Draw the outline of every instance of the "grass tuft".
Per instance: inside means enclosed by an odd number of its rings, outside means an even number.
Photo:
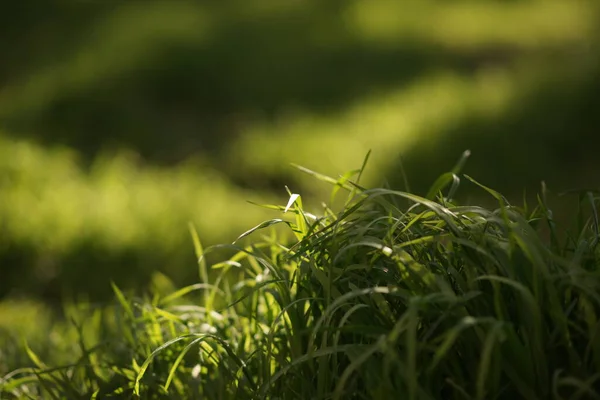
[[[72,310],[79,335],[78,354],[71,364],[58,367],[34,353],[35,342],[26,347],[30,365],[7,374],[0,382],[2,398],[102,398],[321,399],[401,398],[412,399],[600,399],[600,262],[597,193],[587,192],[579,197],[575,233],[557,225],[544,193],[535,208],[513,206],[499,193],[460,173],[469,153],[465,152],[454,169],[436,181],[426,197],[382,188],[365,189],[358,182],[365,166],[335,179],[300,167],[303,171],[332,184],[331,203],[315,214],[305,211],[301,196],[289,190],[287,206],[266,206],[282,214],[244,233],[233,244],[203,248],[194,229],[190,227],[199,262],[200,282],[166,294],[138,298],[114,288],[116,298],[113,308]],[[459,204],[453,199],[463,181],[477,185],[497,201],[498,209]],[[204,256],[215,251],[232,253],[228,260],[210,266]],[[336,209],[334,198],[344,192],[348,198]]]

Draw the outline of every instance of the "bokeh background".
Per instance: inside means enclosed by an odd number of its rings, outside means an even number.
[[[373,150],[364,183],[404,189],[402,167],[406,171],[412,190],[422,194],[439,174],[449,170],[466,148],[473,152],[464,172],[514,198],[538,191],[542,179],[556,192],[578,187],[600,187],[598,133],[600,119],[600,3],[596,0],[367,0],[313,0],[143,1],[3,1],[0,12],[0,325],[34,317],[40,325],[45,315],[30,304],[57,304],[65,298],[107,299],[112,279],[124,288],[141,288],[171,279],[178,286],[198,278],[188,221],[193,222],[205,244],[233,241],[237,235],[274,213],[246,202],[286,204],[285,185],[319,204],[330,190],[289,166],[292,162],[334,176],[359,167],[368,150]]]

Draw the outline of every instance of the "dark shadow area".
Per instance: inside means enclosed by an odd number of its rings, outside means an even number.
[[[68,2],[53,3],[41,0],[3,2],[0,6],[0,51],[2,55],[2,61],[0,65],[0,88],[10,83],[14,78],[32,73],[39,67],[70,55],[73,48],[86,45],[84,39],[89,27],[105,17],[115,7],[108,2]]]

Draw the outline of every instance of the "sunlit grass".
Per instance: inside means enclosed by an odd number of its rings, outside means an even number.
[[[263,211],[243,202],[244,199],[261,199],[265,196],[234,188],[219,172],[208,167],[195,164],[182,165],[178,168],[164,169],[141,165],[130,155],[124,153],[100,158],[87,170],[79,161],[76,153],[63,149],[48,150],[32,142],[0,137],[0,217],[4,239],[0,241],[4,254],[14,254],[18,251],[31,257],[31,264],[19,272],[25,281],[49,279],[53,276],[39,277],[37,268],[45,269],[39,273],[51,275],[54,268],[60,284],[69,285],[69,276],[62,274],[61,270],[66,258],[73,257],[81,247],[91,246],[108,256],[133,253],[142,256],[146,249],[153,249],[146,266],[141,266],[147,276],[152,269],[168,267],[159,260],[173,259],[176,267],[183,268],[181,260],[193,260],[192,252],[186,249],[189,240],[187,226],[190,220],[214,242],[230,240],[236,232],[264,215]],[[78,259],[80,269],[95,270],[97,252]],[[130,265],[129,269],[140,271],[139,266]],[[126,269],[118,275],[129,275]],[[178,271],[171,268],[171,273],[178,275]]]
[[[349,25],[365,37],[380,43],[397,44],[416,38],[428,43],[455,50],[470,51],[487,46],[529,50],[541,49],[580,43],[590,37],[596,30],[598,5],[593,1],[568,2],[560,0],[516,2],[480,1],[459,1],[447,2],[431,0],[398,2],[387,0],[375,0],[367,2],[356,1],[346,12],[346,20]]]
[[[600,265],[597,193],[583,192],[573,208],[574,232],[557,227],[543,193],[536,205],[518,207],[511,205],[500,194],[459,173],[468,151],[454,169],[435,182],[427,198],[382,188],[366,189],[358,184],[362,169],[340,180],[302,169],[314,178],[334,185],[334,192],[346,205],[338,209],[322,208],[310,214],[303,206],[302,197],[291,192],[287,206],[267,206],[280,214],[241,235],[252,239],[249,247],[229,244],[205,249],[195,240],[202,281],[169,294],[134,298],[115,287],[115,308],[100,310],[72,307],[66,312],[87,327],[69,366],[60,367],[35,353],[44,343],[30,343],[25,348],[32,366],[7,374],[0,387],[6,398],[71,397],[104,398],[112,394],[127,398],[301,399],[384,398],[429,399],[600,398],[600,322]],[[498,209],[456,205],[452,198],[463,184],[475,185],[497,201]],[[218,249],[232,252],[227,262],[209,265],[204,257]],[[287,225],[296,238],[280,237],[267,227]]]
[[[18,371],[0,391],[0,397],[50,396],[51,391],[64,397],[103,397],[115,389],[131,395],[138,383],[143,398],[162,393],[173,398],[256,398],[262,395],[272,398],[387,398],[392,393],[410,398],[531,398],[598,398],[600,347],[598,343],[598,227],[593,209],[571,237],[559,229],[561,243],[542,240],[534,230],[555,223],[543,202],[536,211],[508,207],[497,210],[458,206],[440,198],[432,204],[404,194],[379,190],[354,199],[357,209],[310,210],[320,218],[317,222],[305,210],[311,196],[290,212],[302,219],[288,218],[299,241],[295,246],[279,234],[251,234],[255,246],[202,273],[202,283],[189,289],[207,296],[173,295],[172,284],[159,274],[154,277],[161,288],[154,298],[137,298],[126,291],[122,304],[93,313],[84,303],[66,308],[87,326],[82,344],[70,323],[55,323],[51,306],[14,300],[0,305],[0,375],[25,364],[37,368]],[[90,286],[97,286],[98,265],[118,253],[126,256],[104,278],[150,273],[157,267],[176,275],[193,257],[187,227],[190,219],[204,240],[227,242],[268,213],[243,201],[265,196],[236,188],[225,179],[226,173],[265,177],[296,176],[285,170],[289,160],[331,174],[352,168],[368,147],[377,154],[361,181],[378,185],[382,171],[391,169],[400,154],[469,117],[498,117],[544,78],[535,64],[522,70],[511,64],[468,74],[432,70],[408,84],[393,86],[347,101],[352,105],[323,114],[304,109],[268,122],[244,126],[240,139],[226,145],[220,166],[186,165],[168,170],[146,166],[125,153],[100,158],[88,171],[69,150],[45,149],[29,141],[0,137],[0,248],[9,263],[27,266],[16,273],[18,281],[69,284],[64,273],[67,258]],[[596,16],[593,2],[428,2],[413,6],[374,1],[357,3],[345,13],[347,28],[363,43],[390,48],[416,42],[460,53],[496,48],[530,52],[586,47]],[[166,6],[154,2],[138,14],[134,6],[119,8],[90,31],[90,42],[55,64],[10,83],[0,94],[0,113],[36,116],[52,109],[55,100],[89,91],[142,71],[173,44],[201,48],[223,16],[191,5]],[[242,7],[235,17],[250,25],[257,9],[272,17],[268,1]],[[296,179],[308,194],[324,201],[331,193],[308,176]],[[340,31],[325,39],[316,28],[317,43],[339,40]],[[544,151],[543,131],[535,157],[552,160]],[[49,366],[70,365],[55,372],[34,376]],[[23,338],[38,357],[23,353]],[[550,79],[568,79],[569,70]],[[177,364],[186,344],[194,344]],[[218,249],[235,253],[239,248],[224,246]],[[300,6],[284,5],[278,12]],[[515,151],[533,154],[517,146]]]

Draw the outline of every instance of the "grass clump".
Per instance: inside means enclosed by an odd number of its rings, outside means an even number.
[[[115,308],[80,312],[75,324],[81,331],[78,352],[71,365],[55,368],[47,365],[27,346],[32,366],[9,373],[0,383],[4,398],[116,397],[121,398],[301,399],[384,398],[429,399],[600,399],[600,262],[597,193],[581,194],[575,235],[557,227],[544,195],[535,207],[509,205],[502,195],[459,173],[465,156],[454,170],[441,176],[426,197],[382,188],[368,190],[359,185],[362,169],[335,179],[303,169],[318,179],[333,183],[332,204],[345,192],[349,194],[338,211],[325,204],[318,216],[305,211],[300,196],[291,192],[288,206],[267,206],[285,213],[283,217],[267,221],[240,236],[252,239],[247,246],[236,243],[203,249],[193,229],[201,282],[164,296],[133,298],[115,287]],[[460,183],[467,179],[498,200],[498,209],[459,205],[453,198]],[[215,250],[233,252],[228,260],[209,267],[204,256]],[[278,224],[289,227],[291,237],[269,227]]]

